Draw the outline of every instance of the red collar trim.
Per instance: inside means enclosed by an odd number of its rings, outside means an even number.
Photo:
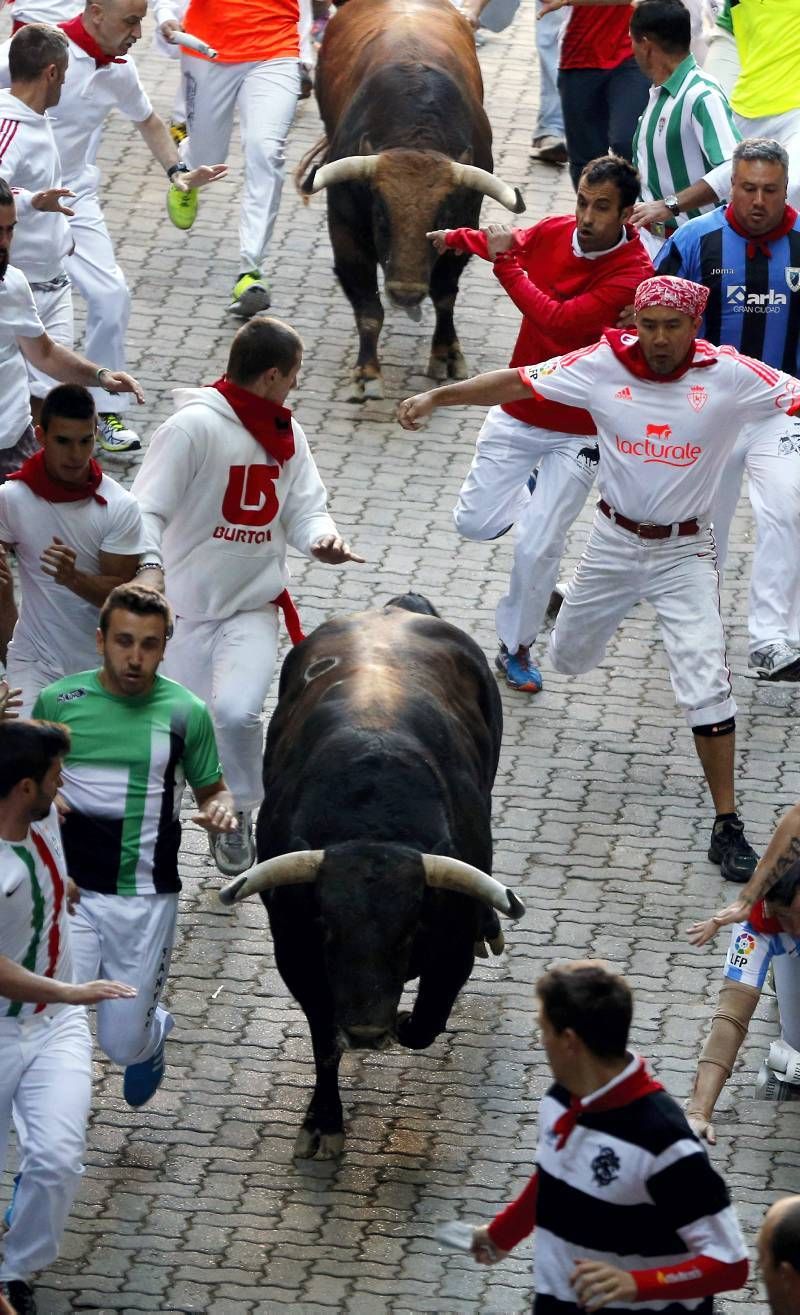
[[[578,1097],[572,1096],[570,1105],[556,1121],[552,1130],[557,1138],[555,1147],[556,1151],[562,1150],[575,1126],[585,1114],[592,1114],[606,1112],[623,1107],[649,1094],[663,1090],[663,1086],[653,1078],[648,1071],[644,1059],[640,1057],[637,1066],[631,1074],[621,1082],[617,1082],[609,1091],[595,1099],[590,1098],[585,1101]]]
[[[619,361],[627,370],[638,378],[661,383],[670,382],[681,378],[691,369],[708,367],[716,363],[716,358],[698,350],[697,340],[695,340],[692,354],[677,369],[666,375],[657,374],[649,367],[639,344],[637,336],[624,330],[606,329],[603,336]]]
[[[103,472],[96,459],[90,459],[89,474],[84,484],[77,488],[69,488],[53,480],[46,469],[44,451],[40,450],[26,460],[18,471],[6,477],[10,480],[20,480],[37,496],[51,503],[68,503],[81,501],[92,498],[102,506],[107,505],[107,500],[97,491],[103,478]]]
[[[241,423],[265,452],[282,465],[294,455],[295,447],[291,410],[261,398],[223,377],[209,385],[220,393],[234,412]]]
[[[746,253],[747,259],[754,259],[757,253],[763,254],[767,259],[771,259],[772,255],[770,244],[787,235],[793,228],[799,213],[791,206],[787,204],[781,221],[773,230],[758,237],[753,237],[744,230],[735,215],[732,203],[727,205],[725,212],[725,219],[734,232],[747,240],[747,248]]]
[[[105,67],[111,64],[122,64],[126,62],[125,57],[117,57],[106,54],[87,30],[84,25],[82,15],[78,15],[71,20],[62,22],[57,25],[68,37],[75,44],[94,59],[97,68]]]

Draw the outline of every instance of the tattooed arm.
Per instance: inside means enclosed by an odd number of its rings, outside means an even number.
[[[689,928],[689,938],[694,945],[699,946],[705,944],[724,926],[738,923],[747,919],[753,906],[766,897],[771,889],[790,868],[800,860],[800,803],[785,814],[775,831],[764,854],[758,864],[753,875],[732,904],[720,910],[708,920],[695,924]]]

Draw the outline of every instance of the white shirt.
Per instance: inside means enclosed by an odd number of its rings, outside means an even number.
[[[8,90],[0,90],[0,176],[8,182],[15,194],[17,220],[12,249],[14,264],[21,269],[31,283],[48,281],[63,273],[63,257],[70,252],[73,242],[68,220],[63,214],[35,211],[31,204],[33,193],[61,187],[61,165],[48,113],[41,114],[31,109]]]
[[[13,0],[10,9],[11,16],[15,21],[27,23],[41,23],[53,26],[63,21],[70,20],[83,10],[83,4],[74,0]]]
[[[96,192],[100,177],[95,161],[105,121],[111,111],[117,109],[134,124],[146,120],[153,111],[151,103],[141,84],[137,68],[130,54],[120,62],[97,68],[93,57],[70,40],[68,66],[59,104],[48,111],[61,161],[63,186],[79,194]],[[8,66],[8,41],[0,47],[0,85],[7,87],[10,81]]]
[[[321,536],[338,533],[326,507],[327,495],[301,427],[292,419],[296,453],[279,467],[242,425],[224,398],[212,387],[175,390],[177,413],[156,431],[131,489],[140,504],[146,532],[146,558],[163,559],[169,600],[182,619],[221,621],[241,611],[263,609],[286,588],[290,575],[286,559],[287,544],[306,555]]]
[[[638,378],[620,362],[604,337],[595,345],[537,365],[520,368],[519,375],[541,397],[587,409],[595,421],[600,445],[599,492],[612,508],[632,520],[663,525],[694,519],[707,524],[724,467],[741,426],[753,420],[785,420],[784,412],[800,399],[800,382],[734,350],[697,339],[695,361],[712,361],[708,366],[690,368],[681,378],[666,382]],[[624,334],[623,341],[634,345],[636,335]]]
[[[17,337],[34,338],[42,336],[45,330],[37,311],[28,281],[23,273],[10,264],[0,286],[0,448],[10,448],[18,442],[31,420],[28,377],[25,362],[17,341]]]
[[[41,554],[56,537],[77,552],[76,569],[97,575],[100,551],[132,556],[142,553],[145,540],[139,508],[133,496],[105,474],[97,490],[108,503],[104,506],[91,497],[77,502],[52,503],[35,494],[22,480],[11,480],[0,486],[0,541],[15,547],[19,567],[21,600],[18,619],[9,648],[9,659],[35,662],[51,680],[98,665],[95,641],[99,609],[47,575],[41,569]]]
[[[67,876],[56,810],[52,806],[48,818],[32,824],[25,840],[12,842],[0,838],[0,895],[3,913],[0,923],[0,954],[32,972],[65,982],[74,981],[66,902],[66,886]],[[35,1016],[50,1016],[70,1006],[62,1004],[39,1005],[15,1002],[0,996],[0,1018],[10,1017],[22,1020]]]

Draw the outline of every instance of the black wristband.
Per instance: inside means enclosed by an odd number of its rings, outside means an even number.
[[[176,173],[180,172],[185,173],[190,172],[188,167],[183,161],[170,166],[166,171],[167,176],[171,181]]]

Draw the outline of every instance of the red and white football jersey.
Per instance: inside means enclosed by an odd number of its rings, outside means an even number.
[[[800,381],[726,346],[719,347],[697,339],[692,363],[678,376],[660,380],[645,368],[627,367],[624,357],[637,347],[636,335],[616,333],[616,351],[605,336],[593,346],[518,370],[521,379],[536,393],[550,400],[586,408],[595,420],[600,446],[598,489],[610,507],[633,520],[664,525],[693,519],[707,524],[723,469],[743,425],[760,421],[785,427],[787,413],[800,408]]]

